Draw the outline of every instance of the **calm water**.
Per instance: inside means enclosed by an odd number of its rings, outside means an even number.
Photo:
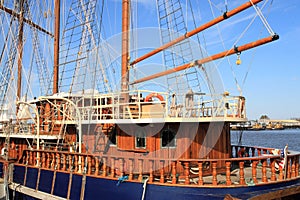
[[[285,130],[273,130],[251,131],[243,131],[242,136],[242,145],[246,145],[268,147],[277,148],[282,149],[287,143],[290,150],[300,151],[300,129],[287,129]],[[239,135],[239,131],[231,131],[231,138],[232,144],[236,144],[238,143]]]

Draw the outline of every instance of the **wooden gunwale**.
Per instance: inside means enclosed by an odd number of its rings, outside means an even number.
[[[299,162],[300,152],[291,152],[288,156],[289,164],[287,168],[289,176],[284,180],[280,175],[283,171],[281,168],[279,174],[275,174],[275,168],[274,161],[281,159],[280,155],[265,154],[259,156],[235,158],[213,159],[180,159],[146,158],[141,157],[133,158],[131,156],[109,155],[98,155],[86,153],[81,153],[47,150],[24,150],[23,155],[19,162],[22,162],[14,165],[37,168],[45,170],[67,173],[71,173],[79,175],[116,180],[125,175],[130,175],[130,182],[141,182],[145,176],[152,177],[149,183],[173,186],[204,187],[247,187],[247,180],[253,180],[255,185],[260,185],[277,183],[300,179],[299,172]],[[212,168],[212,174],[208,176],[202,174],[202,168],[195,174],[199,181],[198,183],[192,182],[195,178],[191,172],[192,166],[202,166],[202,164],[208,162]],[[151,162],[151,170],[153,166],[153,163],[157,162],[162,166],[159,170],[159,174],[155,176],[153,171],[147,172],[143,172],[143,164],[146,162]],[[221,173],[216,170],[216,162],[224,161],[226,163],[226,173]],[[231,148],[244,148],[253,149],[260,151],[269,152],[273,148],[269,148],[242,146],[234,146]],[[232,177],[233,170],[229,166],[238,165],[239,175],[235,175],[236,178]],[[169,162],[172,168],[171,172],[164,170],[163,163]],[[175,168],[178,163],[182,165],[184,169],[182,173]],[[39,151],[42,158],[38,159],[42,162],[37,165],[37,160],[36,156]],[[245,167],[246,163],[257,163],[253,165]],[[124,170],[125,162],[127,165],[128,170]],[[111,161],[113,164],[110,166],[106,164]],[[133,171],[133,167],[139,168],[137,170]],[[220,182],[220,179],[227,180],[224,182]],[[51,160],[52,166],[47,164]],[[178,178],[173,177],[179,173]],[[130,168],[128,164],[127,158],[129,160]],[[261,166],[256,165],[261,162]],[[75,162],[72,162],[72,157]],[[82,162],[79,164],[79,159]]]

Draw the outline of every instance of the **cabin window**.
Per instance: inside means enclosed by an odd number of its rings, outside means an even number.
[[[140,129],[136,132],[136,136],[135,143],[136,148],[146,148],[146,134],[145,130],[141,129]]]
[[[169,129],[167,129],[161,132],[161,146],[164,147],[176,147],[176,137],[175,139],[176,134],[175,132]]]

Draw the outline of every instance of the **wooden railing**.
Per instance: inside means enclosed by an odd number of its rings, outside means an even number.
[[[55,121],[59,122],[63,119],[69,123],[75,123],[79,113],[82,121],[89,120],[112,120],[130,119],[175,118],[193,118],[228,117],[239,120],[246,120],[245,98],[238,96],[230,96],[226,94],[212,95],[201,93],[179,94],[170,96],[168,93],[162,92],[143,90],[136,90],[136,91],[117,93],[93,95],[88,95],[68,97],[70,101],[74,102],[74,106],[60,100],[58,103],[52,103],[55,99],[55,97],[50,96],[48,100],[51,104],[51,108],[45,117],[50,117]],[[124,96],[128,96],[128,101],[124,101]],[[154,97],[153,101],[148,98],[150,96]],[[78,113],[74,111],[75,107],[78,109]],[[155,97],[160,100],[155,101]],[[45,96],[43,100],[47,99]]]
[[[149,183],[164,184],[198,185],[201,186],[206,185],[223,186],[254,184],[263,184],[268,182],[283,181],[285,171],[287,174],[286,179],[290,179],[299,178],[299,160],[300,152],[294,153],[289,153],[287,161],[287,165],[285,169],[280,168],[276,171],[276,162],[281,159],[279,155],[273,155],[268,153],[271,149],[267,148],[234,146],[234,148],[247,148],[259,152],[265,153],[257,156],[242,157],[223,159],[176,159],[146,158],[140,157],[136,158],[120,156],[106,155],[101,157],[90,154],[84,154],[65,152],[39,150],[25,150],[18,164],[45,169],[82,174],[99,177],[107,177],[115,179],[126,175],[129,181],[141,181],[147,177]],[[218,162],[223,162],[225,171],[221,173],[217,167]]]

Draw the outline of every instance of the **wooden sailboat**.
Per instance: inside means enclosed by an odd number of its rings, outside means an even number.
[[[231,145],[230,134],[230,122],[246,122],[245,98],[241,96],[230,96],[226,91],[216,94],[213,83],[209,83],[211,95],[198,90],[200,83],[193,87],[190,77],[198,74],[197,68],[207,72],[206,64],[218,59],[243,52],[278,39],[278,35],[274,33],[264,38],[233,47],[210,56],[192,59],[182,59],[182,62],[174,62],[178,52],[170,52],[171,48],[179,47],[184,52],[189,51],[182,48],[190,38],[252,7],[261,12],[257,6],[262,0],[248,1],[231,10],[227,10],[221,15],[175,38],[169,33],[163,36],[164,26],[170,26],[170,19],[178,20],[178,16],[180,1],[157,1],[162,36],[167,39],[162,44],[144,55],[131,58],[130,42],[131,0],[122,0],[122,23],[121,48],[120,84],[115,91],[111,90],[108,71],[115,66],[111,63],[102,67],[108,55],[102,51],[114,52],[106,42],[100,43],[102,36],[95,37],[94,33],[98,33],[96,13],[104,11],[95,9],[97,1],[74,1],[69,4],[70,10],[63,33],[61,33],[61,4],[59,0],[54,0],[54,34],[29,19],[28,5],[33,5],[24,0],[18,3],[16,12],[1,2],[0,10],[18,21],[17,57],[18,71],[17,104],[14,117],[2,119],[0,139],[3,158],[0,163],[4,180],[4,188],[21,198],[26,197],[60,199],[94,199],[99,196],[104,199],[223,199],[229,196],[240,198],[248,198],[268,193],[272,196],[284,195],[284,197],[295,193],[284,189],[299,185],[299,153],[288,153],[286,168],[281,168],[278,175],[275,171],[275,161],[281,156],[272,154],[272,148],[240,146]],[[52,88],[45,89],[43,94],[31,99],[22,99],[22,84],[23,36],[25,23],[35,30],[54,38],[53,75],[47,83],[52,83]],[[162,52],[167,69],[150,75],[131,80],[132,69],[142,62]],[[168,85],[163,92],[155,84],[151,89],[141,89],[141,83],[166,76]],[[1,96],[1,109],[4,114],[9,84],[5,82]],[[7,66],[14,66],[14,59],[7,54],[1,61],[6,60]],[[90,87],[96,79],[104,90],[96,92],[95,88]],[[182,80],[188,82],[183,86],[178,86]],[[37,49],[38,43],[34,42],[33,49]],[[33,35],[34,41],[41,37]],[[96,65],[95,72],[90,68]],[[238,174],[233,174],[236,167]],[[6,196],[13,195],[7,191]],[[77,31],[83,32],[81,37]],[[170,87],[176,82],[176,87]]]

